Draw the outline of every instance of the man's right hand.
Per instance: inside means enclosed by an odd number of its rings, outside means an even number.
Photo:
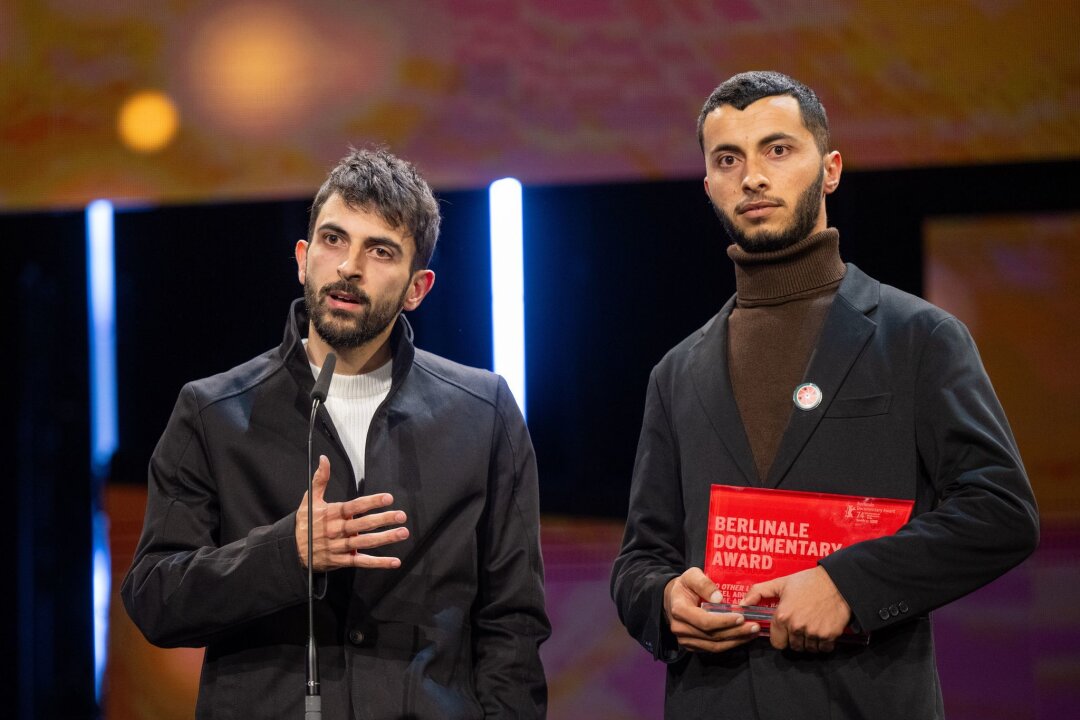
[[[319,465],[313,476],[312,566],[314,571],[321,572],[346,567],[380,568],[389,569],[400,567],[400,559],[393,557],[373,556],[360,552],[407,539],[410,533],[406,527],[391,527],[405,522],[407,516],[401,511],[370,512],[392,504],[393,497],[386,493],[359,497],[345,502],[325,503],[324,494],[330,478],[330,464],[326,456],[320,456]],[[308,551],[307,536],[308,496],[306,492],[295,518],[295,536],[302,566],[306,568]]]
[[[690,568],[681,575],[669,581],[664,590],[664,610],[670,628],[682,648],[691,651],[724,652],[758,637],[761,628],[757,623],[747,622],[741,613],[708,612],[700,607],[702,601],[719,602],[722,598],[716,585],[698,568]]]

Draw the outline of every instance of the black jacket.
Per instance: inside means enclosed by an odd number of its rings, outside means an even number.
[[[669,662],[666,711],[671,718],[735,718],[739,720],[939,718],[943,713],[928,612],[996,578],[1032,552],[1039,538],[1036,505],[1010,429],[968,332],[958,320],[928,303],[876,281],[850,265],[830,309],[803,380],[819,385],[824,399],[813,411],[793,411],[765,485],[778,488],[915,500],[914,518],[895,535],[849,546],[820,561],[850,606],[856,621],[872,634],[869,646],[838,645],[836,651],[818,655],[775,651],[764,638],[721,654],[678,652],[662,614],[665,583],[689,567],[704,567],[710,484],[759,485],[752,455],[729,382],[727,324],[734,298],[707,324],[667,354],[652,372],[635,467],[625,537],[612,574],[612,593],[625,626],[655,657]]]
[[[390,394],[374,415],[367,440],[364,494],[390,492],[408,517],[409,539],[380,550],[403,560],[398,570],[337,570],[320,577],[316,619],[324,718],[420,718],[543,717],[546,705],[546,683],[537,648],[551,631],[544,609],[542,561],[539,548],[538,489],[533,449],[524,421],[503,379],[491,373],[462,366],[414,348],[408,323],[400,316],[392,335],[393,376]],[[294,517],[307,487],[306,439],[313,377],[300,337],[308,322],[299,300],[293,305],[281,346],[227,372],[186,385],[150,462],[148,503],[143,535],[120,593],[129,614],[151,643],[163,646],[206,646],[196,715],[201,718],[302,717],[307,629],[306,578],[294,537]],[[327,502],[357,496],[351,465],[328,414],[320,408],[314,444],[332,463]]]

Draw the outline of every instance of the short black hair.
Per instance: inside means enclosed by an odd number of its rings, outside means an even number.
[[[309,211],[308,241],[312,240],[316,221],[323,205],[336,192],[348,206],[376,213],[389,225],[413,239],[416,250],[411,269],[415,271],[427,267],[434,252],[441,220],[439,207],[429,186],[412,164],[393,155],[385,149],[352,149],[335,166],[318,192]]]
[[[782,73],[771,71],[749,71],[731,77],[716,88],[707,99],[698,117],[697,130],[699,145],[704,153],[703,127],[707,115],[720,106],[730,105],[740,110],[765,97],[787,95],[797,99],[803,124],[812,134],[822,155],[830,151],[830,142],[828,121],[825,109],[812,89],[800,82]]]

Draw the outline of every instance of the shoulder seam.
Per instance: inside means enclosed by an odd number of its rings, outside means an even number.
[[[425,372],[431,376],[447,384],[457,388],[470,395],[494,407],[497,407],[497,397],[498,389],[496,380],[496,398],[492,398],[486,397],[474,389],[437,371],[421,360],[414,357],[413,366]],[[493,377],[498,378],[497,374],[492,373]],[[474,368],[476,371],[481,369]]]
[[[255,376],[238,388],[206,399],[206,405],[197,405],[197,410],[200,413],[207,408],[220,402],[230,399],[247,392],[279,372],[284,369],[285,365],[279,360],[275,359],[272,366],[263,372]],[[206,378],[187,384],[190,386],[205,380],[210,380],[213,376]]]

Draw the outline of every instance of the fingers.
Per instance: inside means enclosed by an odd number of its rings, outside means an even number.
[[[789,649],[796,652],[821,653],[827,653],[835,649],[835,638],[823,634],[803,622],[797,622],[793,620],[790,610],[779,608],[773,618],[770,628],[770,642],[774,648],[780,650]]]
[[[407,515],[402,511],[388,511],[379,513],[374,513],[346,520],[343,525],[343,534],[348,535],[355,535],[359,533],[367,533],[375,530],[393,525],[400,525],[406,523]]]
[[[791,649],[796,650],[795,643],[798,642],[798,651],[802,651],[802,641],[797,639],[795,635],[790,633],[785,623],[780,620],[774,615],[770,625],[769,633],[770,643],[776,650],[782,650],[791,647]]]
[[[370,569],[395,569],[400,567],[401,563],[400,559],[395,557],[375,556],[360,554],[354,554],[348,557],[350,558],[349,563],[346,567],[352,567]]]
[[[391,505],[394,501],[393,495],[387,493],[377,493],[379,494],[361,496],[340,504],[340,512],[343,517],[349,518]]]
[[[774,623],[770,630],[770,641],[775,648],[781,650],[786,648],[796,652],[821,653],[832,652],[835,648],[835,641],[810,635],[804,631],[789,631],[785,628]]]
[[[332,567],[349,567],[375,569],[394,569],[400,567],[401,561],[396,557],[370,555],[360,552],[402,541],[410,536],[407,528],[402,527],[376,532],[369,532],[352,535],[331,541],[329,559]]]
[[[324,494],[328,483],[330,471],[329,459],[321,454],[318,467],[312,477],[311,496],[308,492],[304,493],[294,521],[294,531],[298,553],[303,567],[307,568],[309,551],[307,539],[310,531],[315,537],[321,509],[316,511],[316,507],[324,504]],[[313,515],[314,522],[309,530],[308,517],[309,511]]]
[[[680,647],[691,652],[700,652],[719,653],[727,651],[751,641],[758,637],[758,631],[747,628],[745,634],[735,635],[723,640],[710,640],[693,637],[677,637]]]
[[[409,537],[409,530],[406,528],[397,528],[384,531],[358,534],[347,539],[347,544],[350,549],[354,551],[365,550],[380,547],[405,540]]]
[[[756,603],[766,598],[777,597],[779,602],[770,627],[771,644],[778,649],[788,648],[798,652],[828,652],[834,649],[835,640],[842,634],[850,619],[851,610],[823,568],[819,566],[753,586],[742,604]]]
[[[372,532],[354,533],[335,538],[329,541],[328,546],[331,552],[341,554],[351,553],[383,546],[402,541],[409,537],[409,531],[406,527],[385,530],[380,532]]]
[[[749,589],[739,604],[744,606],[759,605],[762,600],[776,598],[780,597],[782,588],[781,579],[778,579],[756,584]]]
[[[754,622],[746,622],[744,617],[737,613],[705,613],[710,617],[708,622],[704,623],[708,628],[677,620],[671,624],[671,630],[682,647],[691,651],[714,652],[723,652],[756,638],[760,632],[760,626]]]
[[[313,476],[312,487],[312,493],[315,503],[322,503],[324,500],[324,495],[329,481],[330,473],[330,464],[328,458],[324,455],[320,455],[318,466]]]
[[[710,602],[721,602],[723,598],[716,584],[705,575],[703,571],[699,568],[693,567],[684,572],[680,579],[683,585],[684,585],[701,599]]]
[[[699,607],[703,599],[718,603],[722,598],[716,586],[699,568],[691,568],[678,577],[671,580],[665,588],[665,609],[667,613],[669,627],[681,647],[691,651],[722,652],[747,642],[758,636],[760,628],[757,623],[747,622],[743,614],[710,612]]]
[[[406,540],[411,535],[407,527],[391,527],[406,522],[408,516],[401,510],[391,510],[380,512],[369,512],[393,504],[394,498],[388,493],[379,493],[325,506],[325,516],[321,525],[324,552],[320,554],[316,566],[325,569],[333,569],[346,567],[376,569],[393,569],[401,566],[401,561],[395,557],[370,555],[363,552]]]
[[[320,558],[321,562],[315,566],[318,571],[326,571],[343,568],[388,569],[395,569],[401,567],[401,561],[398,557],[386,556],[377,556],[357,552],[351,549],[338,552],[334,551],[326,553]]]

